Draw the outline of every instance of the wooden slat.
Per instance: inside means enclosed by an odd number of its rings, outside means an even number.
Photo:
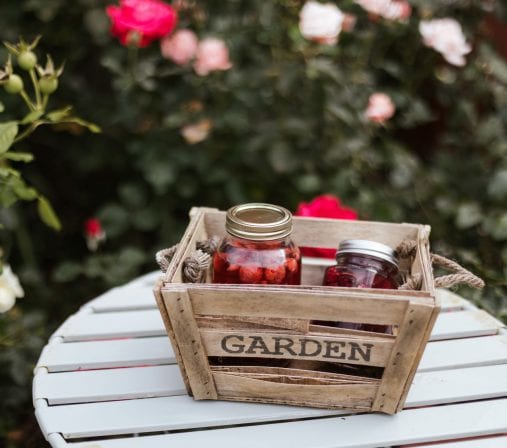
[[[384,371],[381,384],[377,392],[372,408],[372,410],[390,413],[394,413],[399,405],[401,395],[405,389],[400,389],[400,381],[406,382],[407,378],[411,373],[414,374],[417,367],[416,362],[418,358],[417,356],[425,341],[421,339],[425,334],[429,324],[434,308],[425,306],[411,304],[406,312],[405,317],[399,328],[399,332]]]
[[[440,443],[436,443],[426,444],[420,445],[420,444],[401,447],[398,448],[417,448],[421,447],[432,448],[503,448],[507,447],[507,435],[503,435],[499,436],[494,436],[482,437],[465,440],[453,441]]]
[[[86,304],[84,308],[90,308],[96,313],[120,311],[132,311],[152,309],[156,309],[156,304],[151,287],[143,284],[135,284],[114,288]]]
[[[374,324],[398,324],[401,320],[407,306],[405,301],[390,299],[378,299],[373,302],[369,299],[363,298],[358,294],[353,297],[349,296],[339,297],[314,292],[310,301],[307,292],[292,290],[280,290],[276,292],[276,301],[272,292],[256,289],[233,289],[217,287],[215,289],[194,287],[189,289],[190,296],[194,310],[197,314],[208,315],[226,315],[325,320],[332,316],[338,320],[349,322],[366,322]],[[241,300],[241,307],[236,306]]]
[[[493,336],[434,342],[428,344],[421,360],[419,371],[428,371],[443,370],[455,368],[469,367],[481,365],[489,365],[502,364],[507,362],[507,335]]]
[[[46,399],[49,404],[69,404],[102,401],[182,395],[186,394],[185,387],[176,365],[141,367],[41,374],[35,375],[33,387],[33,399]],[[494,365],[439,371],[417,373],[407,399],[406,407],[414,407],[507,396],[507,365]]]
[[[395,247],[404,239],[416,240],[421,225],[415,224],[396,224],[392,223],[342,220],[321,218],[299,217],[293,216],[294,225],[292,237],[299,246],[336,248],[336,242],[346,239],[364,239],[377,241]],[[207,212],[205,216],[206,227],[210,235],[223,235],[225,226],[225,212]],[[331,247],[330,242],[334,242]]]
[[[161,275],[161,271],[154,271],[131,282],[123,286],[112,289],[100,296],[87,303],[84,307],[91,307],[96,312],[108,312],[135,310],[156,309],[156,304],[153,295],[152,289],[156,281]],[[442,311],[452,311],[461,310],[466,308],[470,305],[466,300],[456,294],[444,289],[437,289],[437,295],[441,302]],[[314,265],[310,264],[317,259],[310,259],[303,257],[303,273],[306,267],[310,268]],[[320,263],[328,263],[333,264],[334,260],[329,260],[323,259]],[[320,283],[320,280],[315,282]]]
[[[37,367],[45,367],[51,372],[122,367],[126,367],[148,365],[171,364],[176,362],[173,350],[166,335],[162,337],[97,341],[66,343],[54,343],[47,346],[42,351]]]
[[[350,364],[355,364],[377,366],[384,366],[391,352],[394,341],[380,338],[363,339],[317,335],[313,334],[296,336],[271,331],[259,332],[248,330],[220,331],[222,330],[201,329],[200,331],[206,351],[208,356],[255,357],[282,359],[291,359],[334,362],[341,360]],[[298,354],[296,358],[293,353]]]
[[[432,341],[448,339],[455,339],[474,336],[481,336],[498,334],[502,324],[483,310],[469,310],[465,311],[448,313],[441,313],[438,317],[433,330],[431,338]]]
[[[174,354],[168,338],[164,337],[99,341],[67,343],[55,343],[45,347],[38,362],[37,366],[46,368],[50,371],[65,371],[81,369],[92,369],[146,365],[172,364],[176,362]],[[419,367],[419,371],[440,370],[452,368],[499,364],[507,362],[507,335],[494,336],[434,342],[428,344]]]
[[[111,339],[137,337],[162,336],[167,334],[159,310],[152,309],[150,310],[126,311],[102,313],[82,312],[70,317],[53,335],[62,337],[67,341],[85,341],[101,339]],[[440,313],[434,328],[430,340],[440,340],[498,334],[500,326],[499,322],[481,310],[466,310],[449,313]]]
[[[217,394],[213,378],[203,345],[197,324],[194,318],[192,307],[187,291],[183,289],[179,291],[166,291],[162,292],[163,301],[168,312],[175,340],[181,355],[192,393],[195,399],[217,399]]]
[[[186,395],[186,389],[177,365],[152,366],[112,369],[106,369],[83,371],[77,371],[43,374],[36,374],[33,383],[33,400],[46,399],[50,405],[94,402],[180,395]]]
[[[326,418],[263,425],[261,430],[257,425],[204,431],[197,431],[132,439],[100,440],[100,446],[104,448],[122,448],[138,446],[145,448],[184,448],[205,446],[211,448],[225,448],[230,447],[255,448],[262,446],[270,446],[280,448],[301,448],[311,446],[315,448],[366,448],[451,439],[501,433],[507,431],[507,399],[500,399],[460,404],[421,408],[404,411],[394,416],[368,414]],[[49,430],[56,432],[61,431],[67,438],[88,434],[82,424],[78,432],[74,432],[75,422],[67,418],[60,407],[55,407],[56,413],[46,417]],[[130,431],[137,432],[141,423],[152,418],[150,426],[153,430],[159,429],[157,414],[144,415],[141,400],[136,414],[140,417],[134,423]],[[116,419],[112,422],[104,422],[94,418],[96,425],[93,433],[98,433],[98,427],[106,426],[107,431],[119,431],[121,427],[120,422]],[[214,416],[214,405],[225,404],[219,402],[205,402],[200,406],[209,405],[207,416]],[[248,406],[248,408],[266,412],[270,405]],[[91,442],[85,442],[70,446],[85,448]],[[181,414],[186,414],[189,410],[182,404]],[[180,411],[174,414],[174,421],[180,420]],[[160,414],[167,412],[161,403]],[[226,404],[244,406],[239,403],[226,403]],[[124,415],[116,412],[116,416]]]
[[[340,403],[341,407],[365,411],[370,409],[374,397],[378,388],[378,384],[332,384],[322,385],[292,384],[268,381],[240,376],[232,374],[215,372],[214,376],[220,398],[238,401],[251,401],[292,404],[322,408],[336,408],[336,403]]]
[[[94,437],[99,436],[197,428],[201,428],[240,424],[267,422],[280,419],[295,419],[335,414],[344,412],[279,405],[253,405],[249,403],[238,403],[210,400],[196,402],[189,396],[172,396],[174,397],[151,398],[108,402],[53,406],[36,410],[38,419],[45,421],[45,433],[60,432],[67,438]]]

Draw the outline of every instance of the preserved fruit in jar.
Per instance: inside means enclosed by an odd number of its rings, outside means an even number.
[[[386,245],[377,242],[366,240],[344,240],[340,244],[336,254],[337,264],[326,269],[323,281],[323,286],[389,289],[397,289],[399,285],[399,272],[397,254],[393,249]],[[392,332],[389,326],[375,325],[364,323],[350,323],[340,322],[335,324],[338,327],[358,330],[388,333]]]
[[[221,242],[213,258],[213,283],[244,284],[299,285],[301,281],[301,258],[299,249],[289,237],[292,230],[292,216],[290,212],[282,207],[269,204],[253,203],[235,206],[228,210],[226,220],[226,227],[227,235]]]

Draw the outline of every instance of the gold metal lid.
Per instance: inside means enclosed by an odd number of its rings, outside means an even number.
[[[275,205],[263,203],[249,203],[232,207],[227,211],[226,220],[226,231],[233,236],[251,240],[274,240],[283,238],[289,235],[292,230],[292,214],[285,208]]]

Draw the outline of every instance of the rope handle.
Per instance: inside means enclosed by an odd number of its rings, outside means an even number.
[[[196,245],[197,250],[193,252],[183,261],[182,274],[183,283],[204,283],[206,279],[206,273],[210,266],[211,262],[211,257],[216,250],[219,242],[218,238],[213,238],[206,240],[197,242]],[[166,273],[173,258],[180,244],[176,244],[168,248],[161,250],[156,253],[155,258],[162,272]]]
[[[485,284],[483,280],[454,261],[440,255],[431,253],[431,262],[433,267],[441,267],[452,272],[451,274],[441,276],[434,279],[434,285],[438,288],[448,288],[458,284],[465,284],[471,287],[478,289],[484,288]],[[414,257],[417,249],[417,243],[412,240],[405,240],[397,247],[397,251],[400,258],[409,258]],[[419,290],[422,285],[422,275],[416,274],[407,279],[405,283],[398,288],[402,290]]]

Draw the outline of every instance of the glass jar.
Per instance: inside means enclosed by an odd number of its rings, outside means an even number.
[[[336,255],[337,264],[326,269],[323,281],[323,286],[389,289],[397,289],[399,285],[399,265],[396,251],[384,244],[367,240],[345,240],[340,243]],[[343,328],[386,333],[392,332],[389,326],[340,322],[333,325]]]
[[[250,203],[236,206],[229,209],[226,218],[226,230],[228,235],[223,239],[213,257],[213,283],[240,284],[256,284],[299,285],[301,281],[301,260],[300,251],[290,238],[292,230],[292,214],[283,207],[261,203]]]

